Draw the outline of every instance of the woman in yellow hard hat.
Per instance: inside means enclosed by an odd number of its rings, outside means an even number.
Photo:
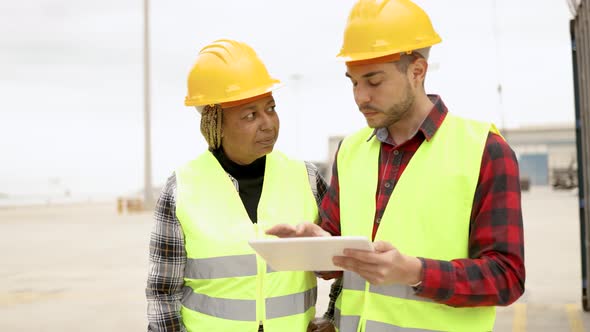
[[[315,315],[316,278],[312,272],[275,272],[248,246],[248,240],[265,236],[264,230],[276,224],[318,220],[318,203],[326,189],[324,181],[314,165],[292,159],[273,149],[279,133],[279,119],[272,93],[280,82],[270,76],[265,66],[251,47],[244,43],[231,40],[217,40],[201,50],[188,78],[188,93],[184,105],[195,106],[201,115],[201,131],[210,147],[195,159],[178,168],[166,184],[156,207],[155,224],[150,247],[150,268],[147,288],[149,331],[305,331]]]

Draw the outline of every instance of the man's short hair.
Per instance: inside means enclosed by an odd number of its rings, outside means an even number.
[[[403,54],[399,60],[395,62],[396,66],[400,72],[405,73],[406,73],[409,65],[418,57],[424,58],[428,63],[428,61],[429,56],[431,47],[425,47],[427,48],[423,48],[415,50],[410,54]]]

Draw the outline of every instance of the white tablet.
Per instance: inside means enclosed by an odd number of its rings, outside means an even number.
[[[359,236],[337,236],[333,237],[310,237],[288,238],[257,239],[249,241],[249,245],[262,257],[273,270],[278,271],[329,271],[342,270],[342,268],[335,266],[332,262],[332,256],[342,256],[344,248],[347,248],[373,251],[372,243],[365,237]]]

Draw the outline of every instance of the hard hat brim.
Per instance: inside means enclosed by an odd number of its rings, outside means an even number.
[[[442,42],[442,38],[437,35],[433,39],[429,40],[406,47],[401,48],[396,50],[386,50],[379,52],[348,53],[344,52],[343,50],[335,57],[339,60],[346,63],[360,61],[375,59],[383,57],[390,56],[396,54],[401,54],[411,52],[422,48],[429,47]]]
[[[225,107],[232,107],[227,105],[233,105],[235,106],[243,103],[241,101],[252,99],[254,100],[283,87],[284,87],[284,84],[277,80],[275,81],[277,82],[267,87],[262,88],[248,91],[234,96],[223,99],[218,99],[209,101],[204,99],[198,100],[191,99],[187,96],[185,99],[185,106],[203,106],[215,104],[219,104]]]

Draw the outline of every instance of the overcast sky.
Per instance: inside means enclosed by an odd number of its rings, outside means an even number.
[[[0,193],[46,193],[57,182],[77,193],[124,193],[141,188],[143,177],[142,16],[142,1],[38,0],[0,1],[0,151],[2,155],[0,170]],[[287,84],[275,96],[281,121],[281,131],[277,148],[298,158],[317,161],[328,161],[328,137],[348,133],[365,124],[355,106],[343,63],[336,60],[347,15],[354,0],[303,0],[295,1],[233,0],[151,1],[153,177],[156,184],[161,184],[178,165],[198,155],[206,146],[198,130],[199,118],[194,109],[183,107],[187,74],[200,48],[217,38],[231,38],[245,41],[254,47],[273,75]],[[427,76],[427,91],[441,95],[452,113],[512,127],[572,123],[574,115],[569,30],[570,14],[565,0],[497,0],[495,16],[492,0],[422,0],[416,2],[428,12],[443,42],[433,48],[431,55],[432,70]],[[501,104],[497,92],[498,81],[503,86]]]

